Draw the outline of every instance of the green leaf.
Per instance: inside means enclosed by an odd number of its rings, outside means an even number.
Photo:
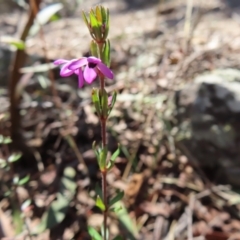
[[[25,41],[20,40],[20,39],[8,36],[5,36],[1,37],[1,42],[6,43],[10,45],[15,47],[20,50],[24,50],[26,46],[24,42]]]
[[[120,146],[118,143],[118,148],[113,154],[111,157],[110,161],[108,162],[108,166],[107,167],[109,171],[114,165],[114,163],[117,157],[119,156],[120,152]]]
[[[99,167],[101,171],[104,171],[106,167],[107,153],[107,147],[104,147],[104,148],[100,150],[99,154],[99,158],[98,161]]]
[[[30,180],[30,176],[28,175],[23,178],[19,180],[17,184],[20,185],[24,185],[26,183]]]
[[[12,142],[11,138],[10,137],[6,137],[2,135],[0,135],[0,144],[8,144]]]
[[[100,40],[101,38],[101,27],[96,18],[93,10],[91,10],[90,13],[90,19],[91,31],[94,35],[97,40]]]
[[[21,212],[16,203],[17,202],[13,202],[13,199],[11,203],[13,214],[12,219],[13,217],[14,232],[17,234],[21,233],[23,229],[24,223],[24,222],[21,216]]]
[[[47,229],[51,229],[62,222],[65,217],[66,213],[73,198],[74,197],[77,185],[75,179],[76,172],[74,168],[68,167],[64,170],[64,174],[60,182],[59,191],[57,194],[57,199],[51,203],[50,207],[49,208],[43,215],[41,219],[41,223],[33,230],[32,234],[39,234],[46,230]]]
[[[94,88],[92,90],[92,100],[96,111],[99,117],[101,114],[101,108],[99,94],[99,90]]]
[[[106,24],[107,20],[108,9],[105,9],[105,8],[101,6],[101,13],[102,21],[101,22]]]
[[[115,213],[120,221],[124,227],[128,232],[131,237],[131,239],[135,239],[138,238],[139,234],[138,231],[136,224],[133,220],[131,216],[129,215],[127,210],[124,205],[122,201],[120,201],[116,203],[114,207],[117,208],[121,209]]]
[[[106,39],[107,39],[107,38],[109,31],[109,11],[107,8],[105,11],[105,16],[103,18],[103,23],[105,23],[105,30],[103,38]]]
[[[82,11],[82,17],[85,23],[89,30],[91,30],[89,28],[89,24],[88,20],[84,11]]]
[[[19,176],[15,176],[13,179],[13,184],[17,185],[19,181]]]
[[[27,209],[31,204],[31,199],[28,199],[25,201],[24,202],[21,206],[21,210],[24,211],[26,210],[24,209]]]
[[[7,166],[7,161],[5,159],[1,159],[0,157],[0,168],[5,168],[6,164]]]
[[[95,10],[96,14],[97,21],[100,23],[102,23],[102,16],[101,11],[99,6],[97,6]]]
[[[29,34],[31,36],[35,36],[33,35],[37,34],[40,29],[41,25],[43,25],[47,23],[51,18],[54,15],[60,10],[63,8],[63,4],[59,3],[54,3],[56,4],[52,4],[44,8],[40,11],[38,13],[36,17],[36,20],[34,24],[31,28]]]
[[[110,41],[108,40],[106,40],[103,48],[103,52],[101,53],[102,55],[102,60],[109,68],[110,64]]]
[[[113,154],[111,157],[111,161],[115,161],[118,156],[119,156],[120,152],[120,147],[118,143],[118,148],[117,149]]]
[[[92,240],[102,240],[102,238],[100,234],[92,227],[88,227],[88,231],[89,235],[94,239]]]
[[[114,207],[110,208],[110,211],[116,213],[118,213],[121,209],[122,211],[122,207],[120,206],[116,206],[118,207]]]
[[[112,96],[112,100],[110,105],[108,109],[109,109],[108,112],[108,116],[109,116],[115,104],[117,96],[117,92],[115,90]]]
[[[90,47],[92,56],[94,56],[98,58],[99,58],[98,53],[98,47],[95,41],[93,40],[92,39]]]
[[[101,116],[105,118],[106,120],[108,116],[108,95],[105,89],[102,90],[100,90],[100,94],[101,106]]]
[[[55,15],[51,16],[50,20],[51,22],[56,21],[60,19],[60,16],[57,14],[53,14]]]
[[[110,200],[109,205],[110,206],[114,205],[116,203],[121,200],[124,196],[124,192],[123,191],[119,191],[121,192],[118,192],[116,196],[112,199]]]
[[[64,171],[63,175],[69,178],[73,179],[76,175],[76,171],[71,167],[66,167],[64,170]]]
[[[21,157],[23,155],[20,153],[14,153],[9,156],[7,161],[11,163],[14,162],[18,161]]]
[[[105,211],[105,209],[106,209],[104,204],[102,200],[98,194],[95,205],[100,209],[103,211]]]

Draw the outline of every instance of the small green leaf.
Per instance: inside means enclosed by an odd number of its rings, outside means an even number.
[[[98,194],[96,201],[96,204],[95,205],[100,209],[103,211],[105,211],[105,209],[106,209],[104,204],[102,200]]]
[[[109,109],[108,112],[108,116],[109,116],[115,104],[117,96],[117,93],[118,92],[114,91],[112,96],[111,103],[108,109]]]
[[[99,153],[96,146],[96,141],[94,141],[92,145],[92,148],[96,156],[98,161],[99,161]]]
[[[113,154],[111,157],[111,161],[115,161],[118,156],[119,156],[120,152],[120,147],[118,143],[118,148],[117,149]]]
[[[8,144],[12,142],[11,138],[10,137],[6,137],[2,135],[0,135],[0,144]]]
[[[98,162],[100,170],[103,171],[104,171],[106,167],[107,153],[107,147],[102,148],[104,149],[100,149]]]
[[[96,14],[97,21],[100,23],[102,23],[102,16],[101,11],[99,6],[97,6],[95,10]]]
[[[89,235],[94,239],[92,240],[102,240],[102,238],[100,234],[92,227],[88,227],[88,231]]]
[[[26,176],[18,181],[18,185],[23,185],[29,181],[30,177],[28,174],[27,176]]]
[[[17,204],[17,203],[12,200],[11,205],[12,209],[11,207],[13,214],[12,212],[12,216],[14,228],[15,233],[18,234],[22,232],[24,226],[24,222],[21,216],[21,212]]]
[[[89,28],[89,23],[85,13],[86,12],[82,11],[82,17],[87,27]],[[89,29],[89,30],[90,30],[91,29]]]
[[[116,213],[120,212],[122,209],[121,205],[120,208],[118,205],[117,207],[115,206],[111,208],[110,207],[110,211]]]
[[[90,19],[90,23],[91,27],[90,32],[94,35],[94,39],[100,41],[101,41],[101,25],[98,21],[93,10],[91,10],[89,15]]]
[[[102,21],[100,22],[105,23],[107,22],[107,14],[108,10],[107,10],[103,7],[101,5],[101,11]]]
[[[9,190],[4,193],[4,197],[9,197],[11,195],[11,191]]]
[[[0,157],[0,168],[6,168],[4,167],[8,164],[7,163],[5,159],[1,159]]]
[[[103,38],[106,39],[107,39],[108,34],[109,30],[109,11],[107,8],[105,11],[104,9],[105,15],[103,18],[103,23],[105,23],[105,29]],[[103,14],[102,15],[103,17]]]
[[[99,90],[94,88],[92,90],[92,100],[96,111],[99,117],[101,114],[101,108],[99,94]]]
[[[25,41],[23,41],[19,39],[8,36],[4,36],[2,37],[1,38],[1,42],[6,43],[15,47],[20,50],[24,50],[26,46],[24,42]]]
[[[98,54],[98,47],[95,41],[93,40],[92,39],[90,47],[92,56],[94,56],[98,58],[99,57]]]
[[[13,179],[13,184],[17,185],[19,181],[19,177],[17,176],[16,175]]]
[[[116,196],[112,199],[110,201],[109,205],[111,206],[115,204],[117,202],[121,200],[124,196],[124,192],[123,191],[119,191],[121,192],[118,192]]]
[[[139,236],[138,230],[136,224],[136,223],[133,219],[129,214],[128,211],[125,207],[122,201],[120,201],[116,203],[114,207],[117,208],[121,208],[121,210],[115,212],[119,220],[123,225],[128,232],[136,238],[140,237]]]
[[[105,118],[106,120],[108,116],[108,95],[105,89],[102,90],[100,90],[100,94],[101,106],[101,116]]]
[[[102,55],[102,60],[109,68],[110,64],[110,41],[108,40],[106,40],[103,48],[103,52],[101,53]]]
[[[71,167],[66,167],[64,170],[64,171],[63,175],[69,178],[73,179],[76,175],[76,171]]]
[[[14,153],[9,156],[7,161],[11,163],[14,162],[18,161],[21,157],[23,155],[20,153]]]
[[[25,211],[31,204],[31,199],[28,199],[25,201],[24,202],[21,206],[21,211]]]
[[[56,21],[60,19],[60,16],[57,14],[53,14],[55,15],[51,16],[50,20],[51,22]]]

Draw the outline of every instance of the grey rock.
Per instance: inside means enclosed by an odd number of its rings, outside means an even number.
[[[181,142],[191,153],[197,160],[199,165],[203,168],[208,168],[212,175],[221,179],[223,178],[227,183],[240,186],[240,182],[236,177],[240,176],[236,173],[234,176],[233,172],[240,172],[240,85],[240,71],[235,69],[221,69],[206,73],[195,78],[193,82],[185,86],[183,89],[176,93],[176,117],[178,120],[178,126],[179,130],[177,136],[181,136]]]

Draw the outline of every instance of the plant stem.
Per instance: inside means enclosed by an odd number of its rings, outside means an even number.
[[[103,225],[104,230],[103,232],[103,236],[104,240],[106,240],[106,236],[107,224],[107,214],[108,210],[107,201],[107,180],[106,182],[107,171],[103,171],[101,172],[102,174],[102,187],[103,201],[105,206],[105,210],[103,212],[103,218],[104,216]]]
[[[102,172],[101,170],[102,178],[102,191],[103,201],[105,206],[105,210],[103,212],[103,218],[104,216],[103,225],[104,230],[103,233],[103,239],[106,240],[107,224],[107,214],[108,210],[107,201],[107,182],[106,178],[107,174],[107,168],[105,165],[105,168]],[[106,119],[105,119],[102,117],[100,117],[101,127],[102,146],[102,150],[103,149],[107,146],[106,129]],[[100,75],[100,85],[101,91],[103,91],[105,86],[104,76],[102,75]]]
[[[103,240],[106,240],[107,238],[107,214],[108,210],[107,195],[107,182],[106,178],[107,174],[107,166],[105,166],[105,169],[101,171],[102,177],[102,195],[105,208],[105,209],[103,212]],[[102,149],[103,149],[107,146],[106,129],[106,119],[105,119],[102,117],[100,117],[101,129],[102,145]],[[100,88],[101,92],[103,92],[105,87],[104,74],[103,76],[100,72],[99,76],[100,82]],[[102,54],[102,50],[104,42],[98,42],[99,56],[102,61],[103,59]]]

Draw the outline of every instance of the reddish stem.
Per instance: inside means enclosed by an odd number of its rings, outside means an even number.
[[[108,210],[107,201],[107,182],[106,178],[107,174],[107,171],[103,171],[101,172],[102,174],[102,185],[103,201],[105,206],[105,210],[103,212],[103,216],[104,218],[103,223],[104,229],[103,236],[104,240],[106,240],[106,236],[107,224],[107,214]]]

